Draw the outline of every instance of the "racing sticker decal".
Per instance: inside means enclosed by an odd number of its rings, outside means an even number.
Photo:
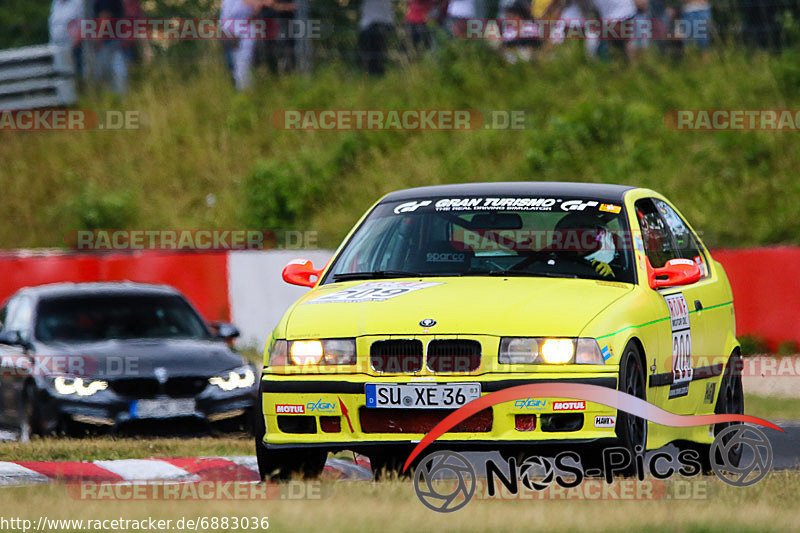
[[[375,281],[362,283],[318,298],[305,303],[341,303],[380,302],[419,290],[442,284],[442,282],[422,282],[410,281],[406,282],[398,281]]]
[[[305,414],[305,406],[300,404],[301,405],[283,404],[275,404],[275,412],[278,414]]]
[[[609,212],[610,213],[619,214],[621,211],[621,206],[613,204],[600,204],[599,208],[597,208],[601,211]]]
[[[691,333],[688,307],[683,292],[665,296],[665,300],[668,306],[672,333],[672,360],[673,382],[670,387],[669,394],[670,399],[684,396],[688,394],[689,385],[693,376],[693,370],[691,366]]]
[[[611,348],[607,345],[606,345],[602,348],[601,353],[604,360],[605,362],[613,356],[613,352]]]
[[[586,409],[585,401],[557,401],[553,403],[553,411],[582,411]]]
[[[615,427],[616,421],[616,416],[595,416],[594,425],[597,428],[611,428]]]

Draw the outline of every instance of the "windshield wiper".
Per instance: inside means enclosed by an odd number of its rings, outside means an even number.
[[[562,273],[542,272],[529,272],[517,270],[493,270],[491,271],[476,273],[478,275],[496,276],[534,277],[568,278],[569,279],[579,279],[579,275]]]
[[[421,277],[422,274],[412,272],[396,270],[382,270],[376,271],[355,272],[334,274],[332,278],[336,281],[342,281],[362,279],[398,278],[413,277]]]

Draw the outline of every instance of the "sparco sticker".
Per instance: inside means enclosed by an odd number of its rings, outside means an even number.
[[[312,300],[306,303],[355,303],[371,301],[380,302],[419,290],[442,284],[441,282],[412,282],[390,281],[375,281],[362,283]]]
[[[691,366],[691,332],[688,307],[683,293],[664,296],[669,310],[673,344],[672,359],[673,382],[670,387],[669,398],[675,398],[687,395],[689,386],[693,376],[693,370]]]

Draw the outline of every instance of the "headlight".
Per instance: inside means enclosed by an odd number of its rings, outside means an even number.
[[[274,343],[269,358],[269,366],[276,366],[297,365],[301,366],[314,365],[343,365],[356,364],[355,339],[323,339],[321,340],[303,340],[289,341],[279,340]]]
[[[59,376],[53,379],[53,387],[58,394],[65,395],[91,396],[98,392],[108,388],[108,382],[100,380],[85,380],[79,377]]]
[[[605,363],[596,340],[591,338],[503,338],[500,345],[499,356],[499,364],[567,364],[571,363],[578,364],[601,364]]]
[[[230,371],[225,376],[217,376],[209,378],[209,383],[218,387],[225,391],[230,391],[241,388],[249,388],[253,386],[255,382],[255,375],[252,369],[248,366],[244,366]]]

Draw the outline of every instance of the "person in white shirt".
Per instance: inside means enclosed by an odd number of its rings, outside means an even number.
[[[70,22],[84,18],[84,4],[83,0],[53,0],[48,21],[49,33],[49,41],[51,45],[61,48],[74,64],[77,73],[80,75],[82,67],[80,44],[76,34],[77,29],[70,30]]]
[[[226,53],[229,67],[232,71],[236,87],[240,91],[248,89],[252,86],[252,66],[256,43],[248,28],[238,24],[228,24],[233,29],[234,35],[237,39],[236,44],[230,47],[226,47]],[[220,20],[241,20],[253,18],[262,6],[262,2],[258,0],[223,0],[220,13]]]

